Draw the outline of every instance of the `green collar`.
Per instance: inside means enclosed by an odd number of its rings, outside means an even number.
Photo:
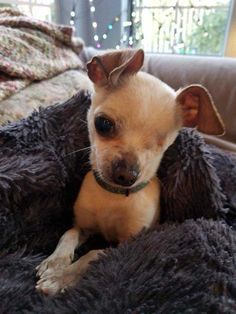
[[[128,197],[130,193],[134,193],[139,191],[147,186],[149,182],[142,182],[139,184],[131,188],[116,187],[109,184],[104,181],[103,180],[96,171],[93,171],[93,173],[97,183],[103,188],[108,191],[112,193],[125,195]]]

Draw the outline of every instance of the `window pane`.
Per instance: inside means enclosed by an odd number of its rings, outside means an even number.
[[[44,5],[50,5],[54,3],[54,0],[31,0],[32,5],[33,4],[36,4],[41,5],[39,4]]]
[[[3,6],[12,6],[17,7],[20,11],[29,16],[32,16],[38,19],[48,21],[50,22],[55,20],[55,8],[54,6],[55,0],[33,0],[29,1],[25,0],[0,0],[0,7]]]
[[[34,5],[33,7],[32,5],[32,16],[38,19],[46,21],[51,21],[51,11],[50,7],[44,6],[38,6]]]
[[[157,0],[138,0],[140,1],[136,1],[137,6],[138,5],[150,7],[156,6],[158,3],[158,6],[165,6],[167,1],[163,0],[155,1]],[[170,5],[174,6],[175,5],[177,1],[175,0],[169,0],[167,5],[170,6]]]
[[[30,7],[27,5],[17,5],[17,8],[23,13],[27,15],[31,15]]]
[[[141,46],[147,51],[165,53],[194,54],[205,55],[223,55],[225,37],[231,0],[217,0],[213,1],[199,0],[164,0],[160,1],[150,0],[140,0],[134,2],[135,16],[133,20],[133,40],[134,46]]]

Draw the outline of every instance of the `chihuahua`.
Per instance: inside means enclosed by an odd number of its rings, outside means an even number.
[[[181,127],[196,127],[199,131],[209,134],[220,135],[224,133],[224,127],[220,117],[207,90],[200,85],[191,85],[175,92],[172,88],[153,76],[140,71],[144,61],[144,53],[142,49],[136,50],[111,51],[95,57],[87,64],[88,76],[94,85],[91,106],[87,115],[88,130],[91,146],[90,157],[91,169],[84,178],[81,188],[74,205],[74,214],[75,218],[74,227],[66,232],[60,240],[53,254],[46,259],[36,268],[39,279],[36,288],[46,294],[52,295],[76,284],[87,269],[90,262],[95,260],[103,254],[103,250],[92,250],[77,261],[73,262],[75,248],[85,242],[89,234],[99,232],[109,241],[122,242],[137,234],[144,228],[149,228],[158,222],[160,214],[160,185],[156,176],[157,170],[164,153],[169,146],[174,142]]]

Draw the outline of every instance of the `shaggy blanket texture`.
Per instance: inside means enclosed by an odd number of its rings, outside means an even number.
[[[63,72],[68,69],[82,68],[82,63],[76,53],[80,51],[82,47],[81,41],[77,41],[76,44],[72,41],[72,33],[73,31],[71,27],[57,25],[50,23],[41,21],[28,17],[13,9],[0,9],[0,31],[1,35],[0,42],[0,101],[22,89],[33,81],[47,79]]]
[[[106,255],[91,265],[90,269],[75,288],[53,298],[48,298],[37,293],[35,289],[35,268],[45,256],[51,253],[55,247],[59,238],[72,224],[72,205],[84,176],[88,169],[89,144],[86,123],[86,113],[90,103],[90,97],[82,92],[63,104],[39,110],[26,119],[6,125],[0,129],[0,274],[0,313],[120,313],[236,313],[236,197],[236,161],[235,156],[206,145],[201,137],[195,130],[183,129],[174,143],[166,152],[158,173],[162,186],[161,206],[162,210],[162,223],[153,230],[143,231],[133,239],[116,247],[106,248]],[[79,256],[89,249],[109,246],[101,238],[95,236],[77,252]]]

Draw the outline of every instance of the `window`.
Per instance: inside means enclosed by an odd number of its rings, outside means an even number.
[[[131,38],[132,46],[143,47],[145,51],[164,53],[193,54],[204,55],[223,55],[225,46],[225,36],[227,32],[231,2],[230,0],[162,0],[158,1],[154,0],[137,0],[132,2],[132,9],[130,12],[130,18],[132,22]]]
[[[19,10],[27,15],[32,16],[38,19],[48,21],[50,22],[55,20],[55,7],[54,0],[28,0],[30,1],[22,0],[0,0],[0,7],[7,6],[17,7]]]

